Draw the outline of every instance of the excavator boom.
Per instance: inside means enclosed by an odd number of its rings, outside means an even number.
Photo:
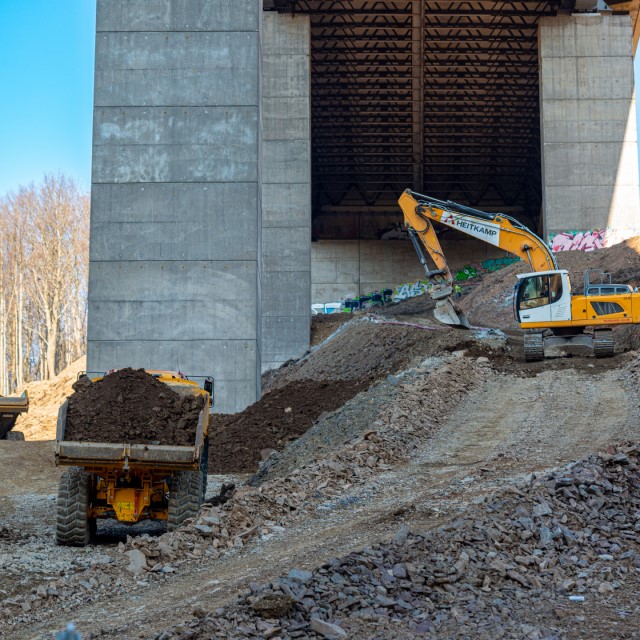
[[[406,189],[398,201],[404,215],[406,225],[412,228],[420,238],[437,266],[441,269],[448,269],[441,247],[431,224],[434,221],[486,242],[515,255],[528,262],[533,271],[558,270],[555,257],[544,241],[515,219],[503,214],[487,213],[449,201],[442,201]]]

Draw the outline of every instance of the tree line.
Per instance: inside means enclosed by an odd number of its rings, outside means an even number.
[[[47,175],[40,184],[32,184],[0,197],[0,355],[0,395],[8,395],[17,391],[28,381],[50,379],[71,362],[85,353],[86,330],[89,227],[89,196],[81,191],[74,180],[63,175]]]

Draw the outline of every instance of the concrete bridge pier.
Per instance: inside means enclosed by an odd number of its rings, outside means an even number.
[[[636,111],[633,66],[633,30],[630,16],[604,13],[541,18],[539,25],[540,90],[544,235],[555,249],[602,247],[640,233],[640,208]]]
[[[274,368],[292,358],[302,355],[309,348],[311,291],[311,152],[310,129],[310,29],[309,16],[265,12],[263,16],[262,61],[262,146],[261,159],[262,227],[262,330],[261,350],[263,370]]]
[[[256,0],[191,1],[98,0],[96,46],[89,299],[88,368],[96,372],[124,366],[176,369],[191,374],[215,376],[218,412],[236,412],[260,398],[260,372],[302,354],[309,346],[310,274],[310,219],[309,17],[265,14]]]

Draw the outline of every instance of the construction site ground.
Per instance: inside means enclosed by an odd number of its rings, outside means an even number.
[[[430,301],[425,297],[347,317],[314,322],[315,345],[305,357],[265,376],[263,400],[239,415],[214,418],[208,496],[216,495],[222,483],[235,482],[237,492],[224,506],[205,506],[196,520],[168,535],[160,523],[139,524],[133,530],[113,522],[100,523],[96,543],[83,549],[54,546],[57,477],[51,440],[0,443],[0,638],[47,638],[73,620],[84,638],[435,638],[640,638],[640,605],[636,604],[640,570],[639,467],[640,418],[638,331],[634,328],[620,328],[616,357],[602,361],[578,352],[531,364],[523,363],[521,334],[501,321],[499,303],[510,294],[515,266],[482,279],[486,295],[482,305],[480,285],[469,286],[461,302],[476,327],[471,332],[445,328],[433,321]],[[598,252],[627,280],[640,272],[640,256],[627,245]],[[593,256],[570,257],[588,266]]]

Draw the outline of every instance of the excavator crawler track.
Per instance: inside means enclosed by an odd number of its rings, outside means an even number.
[[[614,356],[614,342],[612,330],[604,330],[594,330],[593,345],[594,354],[596,358],[605,358]]]
[[[532,333],[524,335],[524,351],[525,361],[530,362],[540,361],[544,359],[544,339],[542,333]]]

